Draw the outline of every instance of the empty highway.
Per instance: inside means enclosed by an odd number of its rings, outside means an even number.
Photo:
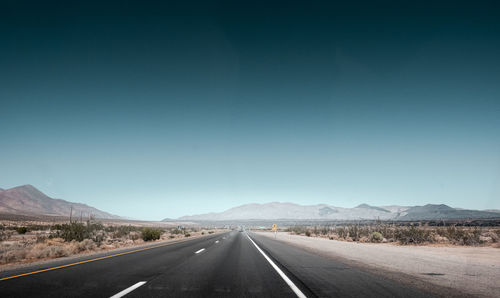
[[[126,253],[109,257],[113,253],[82,257],[78,259],[53,262],[0,273],[0,297],[179,297],[430,297],[430,293],[424,292],[371,273],[366,272],[337,261],[325,258],[271,239],[248,232],[233,231],[222,234],[211,235],[177,243],[159,244],[140,249],[131,249]]]

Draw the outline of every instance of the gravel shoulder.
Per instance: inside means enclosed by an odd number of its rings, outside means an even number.
[[[365,266],[369,269],[381,269],[396,273],[401,273],[435,285],[457,290],[466,296],[497,297],[500,292],[500,249],[488,247],[452,247],[446,246],[442,247],[428,246],[401,246],[389,244],[379,244],[347,242],[311,237],[292,235],[288,233],[281,232],[276,235],[277,240],[329,257],[354,262],[359,265]],[[257,232],[258,234],[274,238],[274,232]]]

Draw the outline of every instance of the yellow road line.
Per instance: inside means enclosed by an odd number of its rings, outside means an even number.
[[[82,264],[96,261],[123,255],[134,253],[147,250],[166,246],[184,242],[195,239],[197,238],[192,238],[194,239],[189,239],[163,244],[134,250],[115,254],[96,258],[78,262],[68,264],[49,268],[35,271],[21,274],[2,278],[0,278],[0,281],[12,279],[24,276],[31,275],[44,272],[78,265]]]

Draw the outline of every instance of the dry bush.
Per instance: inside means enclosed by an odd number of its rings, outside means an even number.
[[[481,238],[480,240],[481,233],[481,229],[476,227],[472,228],[467,228],[461,227],[451,226],[446,228],[436,230],[436,233],[443,237],[445,237],[452,243],[458,245],[477,245],[481,243]]]
[[[130,232],[128,236],[130,240],[136,241],[137,240],[141,237],[141,233],[139,232]]]
[[[26,250],[22,248],[23,249],[10,250],[5,252],[0,255],[0,262],[4,264],[18,261],[23,260],[25,259],[27,254]]]
[[[90,239],[86,239],[82,241],[81,242],[73,241],[68,245],[68,249],[70,250],[72,254],[75,254],[80,253],[86,251],[92,251],[96,249],[97,247],[96,243]]]
[[[53,244],[49,242],[44,243],[39,243],[34,246],[28,253],[26,257],[29,259],[37,259],[54,258],[67,256],[71,254],[70,250],[62,244]]]
[[[379,232],[373,232],[370,234],[370,238],[369,238],[371,242],[378,242],[376,243],[382,242],[383,238],[384,239],[383,235]]]
[[[492,242],[495,243],[499,242],[500,236],[499,238],[499,234],[494,231],[488,231],[483,235],[486,237],[490,237]]]
[[[142,237],[144,241],[158,240],[163,232],[163,230],[159,229],[151,228],[147,227],[142,229]],[[188,235],[190,234],[185,234]],[[185,236],[188,237],[190,236]]]

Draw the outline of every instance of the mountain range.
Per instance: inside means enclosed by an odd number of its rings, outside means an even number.
[[[120,217],[81,203],[75,203],[59,199],[50,198],[46,195],[31,185],[24,185],[4,190],[5,189],[0,189],[0,213],[23,215],[38,215],[61,216],[69,216],[71,211],[73,212],[73,216],[82,216],[86,218],[90,215],[97,218],[121,219]]]
[[[222,212],[218,212],[180,217],[176,220],[189,221],[213,221],[236,220],[359,220],[429,220],[452,219],[471,219],[500,218],[500,210],[470,210],[455,208],[442,204],[428,204],[424,206],[401,206],[397,205],[383,206],[372,206],[364,203],[353,208],[343,208],[325,204],[311,205],[302,205],[291,203],[273,202],[262,204],[247,204],[232,208]],[[69,216],[71,211],[76,218],[81,215],[85,218],[92,214],[95,218],[124,219],[120,217],[81,203],[76,203],[49,197],[30,184],[7,189],[0,188],[0,213],[6,214],[25,215]],[[171,221],[170,218],[163,221]]]
[[[378,220],[428,220],[451,219],[465,219],[500,218],[500,213],[494,210],[488,211],[468,210],[455,208],[442,204],[428,204],[424,206],[400,206],[396,205],[386,206],[373,206],[366,204],[362,204],[352,208],[347,208],[337,207],[325,204],[311,205],[301,205],[290,203],[273,202],[264,204],[248,204],[235,207],[219,213],[211,213],[181,217],[177,220],[201,221],[234,220]]]

